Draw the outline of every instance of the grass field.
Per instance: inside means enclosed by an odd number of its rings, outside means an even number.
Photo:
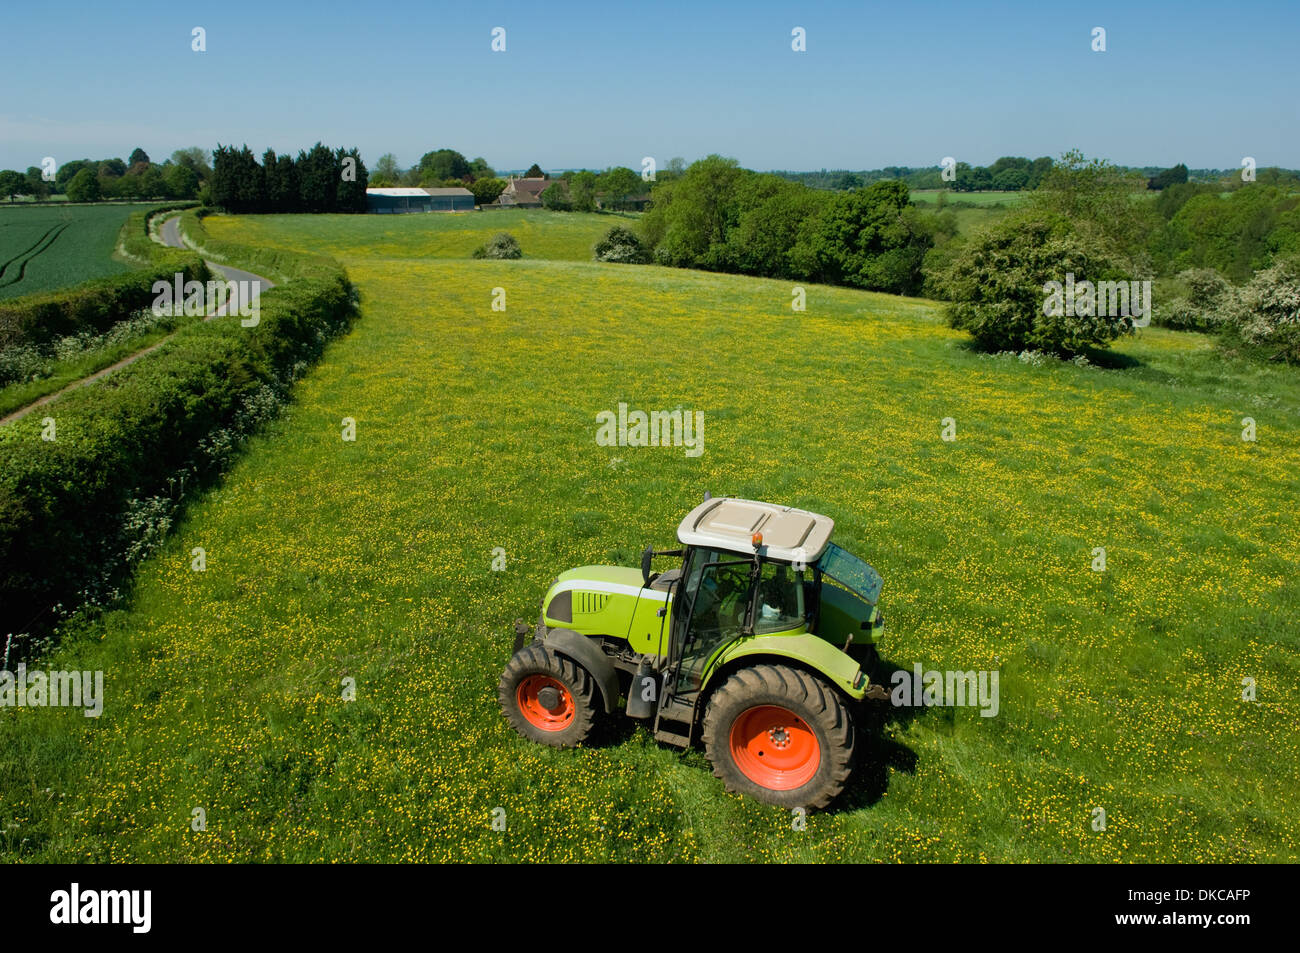
[[[251,445],[222,484],[195,503],[163,549],[143,565],[128,606],[69,636],[43,668],[104,670],[106,705],[99,720],[68,709],[0,709],[0,856],[4,861],[289,860],[1293,861],[1300,857],[1298,645],[1300,386],[1293,372],[1222,359],[1203,337],[1148,328],[1118,346],[1109,368],[976,355],[928,302],[825,287],[809,288],[807,314],[792,314],[787,282],[583,261],[582,248],[608,221],[509,212],[526,253],[566,259],[484,263],[456,257],[499,228],[500,216],[209,219],[212,234],[333,252],[362,292],[362,318],[298,387],[295,406]],[[677,520],[708,491],[800,505],[835,517],[837,539],[883,573],[884,657],[897,668],[999,669],[1002,705],[993,719],[970,709],[895,710],[868,740],[857,779],[840,803],[795,831],[789,813],[726,794],[700,754],[657,746],[642,728],[614,728],[594,747],[560,752],[527,743],[508,730],[494,697],[517,617],[535,619],[539,599],[558,570],[591,562],[634,563],[644,544],[671,545]],[[691,459],[679,448],[605,448],[595,444],[596,414],[618,405],[705,412],[704,455]],[[957,441],[939,439],[943,417],[956,418]],[[1241,440],[1243,416],[1258,421],[1257,441]],[[507,289],[507,311],[490,310],[495,287]],[[356,419],[356,442],[340,439],[343,417]],[[191,549],[202,546],[207,571],[191,571]],[[495,546],[507,552],[506,571],[490,571]],[[1093,572],[1094,547],[1106,547],[1107,570]],[[1242,700],[1242,678],[1255,679],[1258,700]],[[342,679],[355,678],[356,701],[342,700]],[[507,830],[491,829],[496,807],[506,809]]]
[[[1009,192],[995,191],[961,192],[949,190],[913,190],[910,194],[911,201],[919,205],[936,204],[941,194],[946,194],[946,200],[949,205],[956,203],[979,206],[1000,205],[1012,207],[1023,202],[1030,193],[1023,191],[1013,191]]]
[[[367,258],[469,258],[475,248],[503,230],[518,238],[525,258],[590,262],[595,244],[612,226],[633,224],[634,216],[551,212],[543,210],[511,210],[488,212],[385,215],[319,215],[304,223],[301,216],[268,215],[240,219],[237,228],[229,220],[215,217],[207,220],[208,231],[216,238],[237,238],[251,244],[276,245],[348,259],[364,248]]]
[[[116,204],[112,205],[70,205],[66,207],[0,205],[0,300],[38,292],[55,290],[87,280],[128,270],[128,265],[113,258],[119,232],[128,215],[147,205]]]

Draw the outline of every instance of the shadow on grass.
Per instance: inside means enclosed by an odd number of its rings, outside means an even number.
[[[918,717],[928,714],[932,710],[919,706],[895,706],[888,700],[867,700],[856,706],[853,712],[858,733],[856,766],[845,790],[826,811],[831,814],[874,806],[887,791],[890,768],[914,775],[918,759],[913,750],[889,737],[886,733],[891,726],[905,727]],[[911,672],[908,668],[878,657],[867,669],[872,685],[884,686],[888,692],[895,671]]]
[[[1104,348],[1087,347],[1080,353],[1091,365],[1107,370],[1128,370],[1147,367],[1146,363],[1133,355],[1116,352]],[[1007,355],[1007,360],[1012,358],[1018,353],[1010,349],[996,352],[982,346],[972,338],[954,342],[954,347],[973,356],[995,356],[1001,354]],[[1053,355],[1051,359],[1069,362],[1075,355]]]
[[[916,770],[917,756],[911,749],[887,736],[886,731],[892,726],[906,726],[915,718],[931,714],[932,709],[921,706],[906,707],[896,706],[886,701],[865,701],[854,706],[852,711],[858,734],[857,762],[852,776],[843,794],[827,809],[829,813],[855,810],[871,806],[880,800],[887,789],[890,768],[912,774]],[[624,716],[620,709],[599,719],[584,747],[607,748],[620,746],[632,740],[639,728],[653,729],[653,719],[639,720]],[[893,673],[900,670],[911,673],[909,668],[879,658],[867,669],[873,685],[891,686]],[[703,752],[698,728],[690,752]],[[938,717],[952,717],[951,708],[932,711]],[[619,687],[625,696],[627,685],[623,684]],[[672,749],[671,745],[661,744],[664,749]]]

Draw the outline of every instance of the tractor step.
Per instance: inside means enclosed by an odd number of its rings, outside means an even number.
[[[685,735],[679,734],[662,729],[654,731],[654,740],[683,748],[689,747],[690,739]]]

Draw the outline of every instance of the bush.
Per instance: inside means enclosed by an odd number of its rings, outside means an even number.
[[[621,226],[614,226],[607,233],[594,247],[594,258],[598,261],[637,264],[649,263],[650,257],[639,237],[631,229]]]
[[[981,347],[991,351],[1040,350],[1058,354],[1075,354],[1090,346],[1102,347],[1131,329],[1131,321],[1119,316],[1077,314],[1064,307],[1061,314],[1047,314],[1048,282],[1064,282],[1071,273],[1076,281],[1118,280],[1122,277],[1100,240],[1073,234],[1068,218],[1025,212],[1009,218],[973,238],[961,248],[941,282],[949,300],[948,317],[952,327],[969,331]]]
[[[1295,262],[1283,262],[1259,272],[1237,293],[1228,310],[1232,329],[1245,345],[1257,348],[1268,359],[1300,364],[1300,269]]]
[[[1157,307],[1153,321],[1158,325],[1179,330],[1213,331],[1221,327],[1235,301],[1234,287],[1215,269],[1186,269],[1176,277],[1175,284],[1185,290],[1185,294],[1177,294],[1164,298]]]
[[[473,255],[474,259],[518,259],[522,257],[522,252],[518,242],[509,232],[502,232],[474,250]]]

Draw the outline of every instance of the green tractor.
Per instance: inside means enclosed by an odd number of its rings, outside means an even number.
[[[515,651],[501,678],[497,695],[508,721],[523,737],[552,746],[574,746],[587,739],[599,717],[615,715],[625,698],[624,714],[652,726],[656,740],[686,749],[699,739],[725,788],[783,807],[824,808],[842,791],[852,771],[856,738],[855,719],[863,699],[887,697],[868,677],[883,623],[876,605],[883,580],[872,567],[830,542],[832,519],[782,505],[708,496],[682,520],[676,535],[683,548],[667,551],[644,550],[640,569],[591,565],[562,573],[547,592],[532,642],[524,645],[529,628],[517,619]],[[681,559],[679,566],[653,574],[653,559]]]

